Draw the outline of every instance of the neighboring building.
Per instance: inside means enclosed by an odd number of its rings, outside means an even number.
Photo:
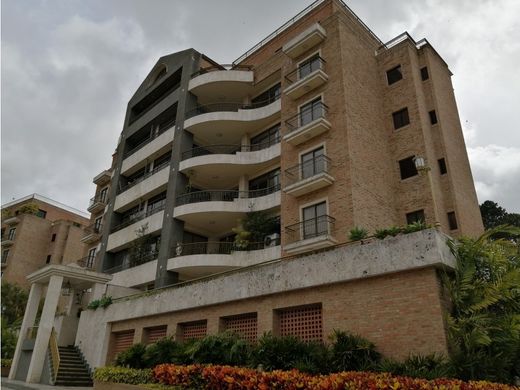
[[[81,259],[84,253],[84,246],[80,240],[84,234],[84,227],[88,225],[88,215],[78,210],[37,194],[33,194],[2,205],[2,253],[1,262],[3,282],[15,283],[27,289],[30,285],[25,277],[48,264],[66,264],[73,263]]]

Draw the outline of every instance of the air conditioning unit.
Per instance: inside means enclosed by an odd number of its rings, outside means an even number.
[[[279,245],[280,241],[280,235],[279,233],[275,233],[265,237],[264,242],[264,246],[267,247],[273,247]]]

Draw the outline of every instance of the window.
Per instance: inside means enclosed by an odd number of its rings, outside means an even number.
[[[94,225],[94,232],[96,233],[100,233],[101,231],[102,221],[102,217],[98,217],[100,218],[96,218]]]
[[[16,228],[11,228],[8,233],[8,240],[14,240],[16,231]]]
[[[318,69],[320,69],[321,65],[321,60],[318,53],[308,59],[302,62],[298,67],[299,79],[302,79]]]
[[[271,103],[280,98],[281,92],[281,83],[277,83],[277,84],[271,87],[259,95],[252,99],[252,102],[253,106],[260,106]]]
[[[318,98],[308,103],[301,106],[300,109],[300,126],[304,126],[309,123],[323,116],[323,109],[321,99],[319,96]]]
[[[154,160],[153,165],[153,169],[159,169],[162,167],[163,167],[169,163],[171,159],[171,151],[170,151],[166,153]]]
[[[456,217],[455,212],[448,212],[447,214],[449,225],[450,230],[457,230],[458,228],[457,220]]]
[[[409,124],[410,123],[409,118],[408,109],[404,108],[392,114],[393,118],[394,129],[397,129],[405,126]]]
[[[280,184],[280,168],[271,171],[267,173],[257,177],[249,181],[249,191],[256,191],[265,189],[269,189],[273,188],[274,189],[279,188]],[[256,194],[255,197],[263,195],[261,194]]]
[[[439,170],[440,174],[443,175],[447,173],[447,168],[446,163],[444,158],[442,158],[438,160]]]
[[[305,179],[326,171],[326,163],[324,153],[324,147],[319,148],[314,150],[301,156],[301,179]]]
[[[406,215],[407,224],[410,224],[418,222],[425,222],[425,216],[424,211],[423,209],[408,213]]]
[[[327,212],[326,207],[326,201],[321,203],[304,208],[302,213],[303,215],[303,239],[311,238],[326,234],[328,234]]]
[[[164,207],[166,203],[166,191],[164,192],[159,194],[148,200],[147,209],[147,211],[149,214],[153,212],[162,210]]]
[[[402,79],[403,77],[402,78],[401,66],[399,65],[391,69],[386,72],[387,76],[388,85],[394,84],[396,82]]]
[[[262,149],[280,142],[280,123],[273,126],[259,134],[251,138],[250,142],[251,146],[250,150],[253,151],[260,150]]]
[[[428,68],[426,66],[420,69],[421,75],[421,77],[422,81],[428,80],[429,78]]]
[[[291,335],[296,337],[303,341],[323,341],[323,335],[322,310],[321,303],[317,305],[305,306],[301,307],[284,309],[278,311],[279,330],[280,336],[287,336]]]
[[[53,233],[51,237],[51,242],[55,242],[56,238],[56,233]]]
[[[46,264],[49,264],[51,260],[51,255],[47,255],[46,262]]]
[[[45,219],[46,217],[47,212],[45,210],[39,209],[37,213],[36,212],[36,216],[41,218]]]
[[[108,188],[109,187],[104,187],[100,192],[98,196],[99,201],[104,202],[105,202],[107,194]]]
[[[416,175],[419,174],[415,165],[414,158],[416,156],[410,156],[410,157],[400,160],[399,163],[400,172],[401,180],[403,180]]]
[[[1,263],[5,264],[7,261],[9,254],[10,250],[8,249],[6,249],[2,251],[1,262]]]
[[[438,123],[437,117],[436,115],[436,111],[434,110],[430,111],[429,110],[429,115],[431,124],[433,125]]]
[[[88,252],[88,254],[86,264],[86,268],[93,268],[95,262],[96,252],[96,248],[91,248]]]

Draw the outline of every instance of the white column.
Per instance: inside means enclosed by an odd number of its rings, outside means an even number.
[[[53,275],[50,278],[44,305],[40,321],[33,351],[27,375],[26,382],[31,383],[39,383],[43,369],[44,362],[54,321],[58,302],[60,297],[63,280],[62,276]]]
[[[239,185],[240,197],[243,198],[247,198],[246,191],[250,190],[249,189],[249,185],[248,176],[246,175],[242,175],[239,179]]]
[[[9,375],[9,379],[15,379],[17,369],[21,353],[22,345],[26,337],[28,329],[34,325],[43,289],[42,285],[38,283],[33,283],[29,295],[22,324],[20,330],[16,347]]]
[[[250,148],[250,140],[249,133],[248,135],[247,133],[243,135],[241,141],[241,151],[244,152],[248,152],[250,151],[249,146]]]

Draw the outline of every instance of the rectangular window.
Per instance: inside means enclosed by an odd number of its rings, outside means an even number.
[[[46,262],[46,264],[49,264],[51,260],[51,255],[47,255]]]
[[[418,174],[417,168],[416,168],[414,160],[415,156],[410,156],[410,157],[400,160],[399,163],[400,172],[401,180],[408,179],[406,178],[412,177]]]
[[[300,118],[300,126],[304,126],[309,123],[319,118],[323,117],[324,112],[320,96],[318,98],[308,103],[301,106],[299,114]]]
[[[438,123],[436,112],[435,110],[431,110],[433,111],[429,111],[429,115],[431,124],[433,125]]]
[[[169,163],[171,159],[171,151],[170,151],[166,153],[154,160],[153,165],[153,169],[156,170],[160,169],[168,164],[170,164]]]
[[[281,92],[281,83],[277,83],[277,84],[271,87],[254,98],[251,100],[253,106],[257,106],[260,107],[267,104],[271,103],[280,98]]]
[[[438,160],[439,170],[440,174],[443,175],[447,173],[447,168],[446,163],[444,158],[442,158]]]
[[[408,111],[407,107],[392,114],[393,119],[394,129],[398,129],[407,125],[410,123]]]
[[[425,222],[425,216],[424,211],[423,209],[408,213],[406,215],[407,224],[410,224],[418,222]]]
[[[226,317],[222,318],[222,322],[225,330],[232,332],[239,335],[243,339],[249,342],[253,343],[257,341],[257,334],[258,326],[257,313],[247,313],[249,314],[244,314]]]
[[[326,163],[324,153],[324,147],[319,148],[314,150],[301,156],[301,179],[305,179],[326,171]]]
[[[8,233],[8,240],[14,240],[16,231],[16,228],[11,228]]]
[[[107,201],[106,200],[108,189],[108,187],[106,187],[101,190],[98,197],[99,201],[103,202]]]
[[[102,221],[102,217],[100,217],[96,219],[94,225],[94,232],[97,233],[101,233]]]
[[[250,143],[250,150],[255,151],[260,150],[280,142],[280,127],[282,126],[278,123],[273,126],[259,134],[251,138]]]
[[[322,308],[321,304],[317,305],[305,306],[301,307],[284,309],[277,311],[279,324],[279,336],[294,336],[303,341],[323,341],[323,331]]]
[[[255,191],[271,189],[276,190],[280,185],[280,167],[274,170],[262,175],[255,178],[249,181],[249,191]],[[260,193],[257,193],[253,197],[264,196]]]
[[[7,261],[9,254],[10,250],[8,249],[6,249],[2,251],[1,262],[1,263],[5,264]]]
[[[45,219],[46,217],[47,212],[44,210],[39,209],[37,213],[36,212],[36,216],[41,218]]]
[[[86,264],[86,268],[93,268],[95,262],[96,254],[96,249],[98,249],[94,247],[89,250],[88,253]]]
[[[397,66],[391,69],[386,72],[387,76],[388,85],[394,84],[396,82],[402,79],[403,78],[400,65]]]
[[[300,64],[298,68],[299,78],[300,79],[302,79],[313,72],[321,68],[321,60],[318,53],[317,53],[311,57]]]
[[[458,229],[458,225],[456,217],[455,212],[448,212],[447,214],[449,225],[450,230],[456,230]]]
[[[164,193],[159,194],[148,200],[147,209],[148,214],[158,211],[163,209],[166,203],[166,191],[162,192]]]
[[[304,208],[302,213],[303,217],[303,239],[306,239],[328,234],[328,222],[327,218],[326,201],[321,203]]]
[[[421,75],[421,77],[422,81],[428,80],[429,78],[428,68],[426,66],[420,69]]]
[[[55,242],[56,238],[56,233],[53,233],[51,237],[51,242]]]

